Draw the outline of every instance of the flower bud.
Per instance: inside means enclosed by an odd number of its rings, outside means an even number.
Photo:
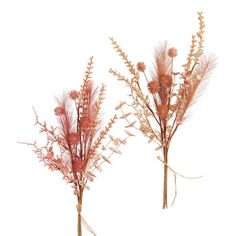
[[[146,68],[146,66],[144,62],[138,62],[137,65],[137,70],[141,72],[144,72]]]
[[[177,49],[173,47],[169,49],[168,52],[168,56],[172,58],[176,57],[178,53],[177,54]]]

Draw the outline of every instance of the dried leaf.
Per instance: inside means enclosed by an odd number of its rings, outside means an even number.
[[[115,146],[118,146],[120,144],[119,139],[113,139],[112,142]]]
[[[157,147],[156,146],[155,151],[161,150],[163,147],[163,145],[161,145]]]
[[[83,187],[87,190],[90,190],[90,187],[86,185]]]
[[[93,177],[89,175],[88,178],[89,181],[92,182],[94,181],[94,178]]]
[[[118,139],[120,143],[122,143],[124,146],[126,144],[126,140],[124,139],[125,140]]]
[[[125,119],[133,113],[126,113],[128,114],[124,114],[124,115],[119,118],[121,119]]]
[[[94,167],[96,168],[96,169],[101,172],[102,170],[101,166],[99,165],[98,165]]]
[[[96,178],[96,174],[95,176],[92,172],[88,171],[88,175],[92,177]]]
[[[115,110],[119,110],[122,106],[126,104],[126,102],[122,102],[117,106],[116,105]]]
[[[103,155],[101,155],[102,159],[108,163],[111,164],[111,162],[108,158]]]
[[[130,136],[136,136],[134,134],[127,130],[125,130],[126,134],[128,134]]]
[[[111,147],[108,148],[113,152],[118,154],[122,154],[121,151],[118,150],[118,149]]]
[[[129,124],[130,125],[125,126],[125,128],[129,128],[134,127],[134,126],[136,122],[137,121],[134,121]]]

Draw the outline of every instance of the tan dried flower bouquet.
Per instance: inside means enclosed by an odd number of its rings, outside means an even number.
[[[215,57],[207,57],[204,53],[204,48],[203,44],[204,40],[205,25],[204,18],[201,12],[198,12],[199,26],[198,32],[192,38],[190,49],[186,62],[183,66],[183,71],[177,71],[174,65],[177,49],[168,46],[166,41],[160,43],[159,47],[155,48],[154,63],[155,67],[149,78],[146,72],[146,66],[144,62],[138,62],[136,68],[127,55],[113,38],[110,38],[112,45],[114,49],[122,59],[130,74],[129,78],[123,75],[116,70],[110,69],[110,73],[119,80],[125,83],[130,90],[131,103],[123,102],[116,108],[122,112],[122,116],[128,123],[127,127],[134,128],[142,132],[149,142],[154,142],[156,145],[156,151],[162,151],[162,157],[157,158],[163,163],[164,167],[163,196],[163,209],[168,208],[168,169],[174,174],[175,182],[175,194],[174,201],[177,193],[176,186],[176,175],[186,177],[174,171],[169,165],[168,158],[168,153],[172,138],[185,119],[186,113],[195,100],[201,93],[205,83],[215,65]],[[126,104],[128,107],[128,111],[126,114],[124,107]]]

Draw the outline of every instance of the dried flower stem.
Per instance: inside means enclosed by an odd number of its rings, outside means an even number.
[[[79,207],[78,212],[78,236],[82,236],[82,217],[81,213],[82,209],[83,191],[81,186],[79,186],[80,196],[77,195],[78,201],[78,209]]]
[[[163,190],[163,209],[168,208],[168,190],[167,192],[168,188],[168,166],[166,165],[164,165],[164,175]],[[167,163],[168,163],[168,149],[166,146],[163,148],[164,158],[164,162]]]

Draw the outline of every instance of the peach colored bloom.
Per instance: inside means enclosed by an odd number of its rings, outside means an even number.
[[[72,90],[69,94],[69,95],[72,100],[76,100],[79,96],[79,95],[78,91],[74,90]]]
[[[65,114],[65,112],[64,108],[60,107],[56,107],[54,110],[55,115],[60,116],[64,114]]]
[[[137,65],[137,70],[141,72],[144,72],[146,68],[146,66],[144,62],[138,62]]]
[[[150,93],[155,94],[153,93],[158,93],[159,89],[159,87],[160,87],[158,82],[155,80],[148,82],[148,89]]]
[[[177,49],[173,47],[169,49],[168,52],[168,56],[172,58],[176,57],[178,53]]]

